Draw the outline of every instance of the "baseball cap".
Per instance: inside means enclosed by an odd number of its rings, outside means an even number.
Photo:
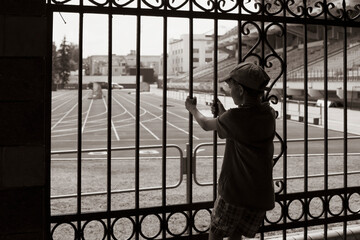
[[[219,81],[219,82],[223,82],[232,79],[237,82],[244,86],[257,91],[263,91],[268,89],[266,87],[269,82],[270,78],[266,72],[265,73],[264,69],[257,65],[249,62],[243,62],[239,64],[238,64],[228,75]]]

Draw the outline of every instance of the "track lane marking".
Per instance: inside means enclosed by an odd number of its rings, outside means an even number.
[[[84,131],[87,120],[89,116],[90,111],[93,103],[93,99],[91,99],[91,101],[89,105],[89,107],[86,114],[83,124],[81,133],[84,133]]]
[[[167,124],[168,124],[178,130],[188,135],[190,135],[188,134],[190,133],[185,130],[173,124],[168,121],[167,120]],[[158,118],[162,120],[163,119],[162,116],[157,116],[154,114],[148,111],[149,114],[157,118],[154,119]],[[145,103],[150,105],[160,110],[161,110],[163,109],[147,102],[145,102]],[[120,95],[118,95],[118,96],[131,103],[132,104],[133,104],[132,102]],[[200,140],[199,139],[197,136],[193,135],[193,136],[196,140]]]
[[[112,128],[115,134],[117,141],[121,140],[120,139],[115,127],[112,118],[111,121]],[[108,110],[106,102],[104,98],[102,98],[106,111],[107,113],[108,111]]]
[[[56,111],[57,109],[70,102],[71,101],[73,101],[76,97],[72,98],[71,98],[65,102],[64,102],[52,109],[52,112]]]
[[[167,112],[185,120],[189,120],[190,119],[181,116],[177,114],[170,111]],[[183,108],[183,105],[177,102],[171,101],[168,100],[168,103],[173,103],[171,104],[182,106]],[[159,108],[155,105],[147,103],[148,104],[156,108]],[[155,95],[150,96],[150,95],[148,96],[152,97],[150,98],[156,99]],[[198,124],[196,120],[193,120],[193,123]]]
[[[153,136],[156,140],[160,140],[160,138],[154,133],[149,129],[141,122],[139,120],[139,124]],[[113,100],[117,103],[124,109],[126,110],[124,111],[127,111],[130,116],[135,120],[136,120],[136,117],[127,110],[117,99],[113,97]],[[143,111],[144,109],[144,115],[147,112],[144,108]],[[128,100],[124,98],[124,99],[128,101]],[[133,104],[132,101],[131,103]]]
[[[62,120],[70,114],[71,111],[72,113],[73,109],[75,109],[78,105],[78,103],[76,103],[70,110],[65,113],[65,115],[56,122],[51,129],[51,131],[59,124],[60,124]]]

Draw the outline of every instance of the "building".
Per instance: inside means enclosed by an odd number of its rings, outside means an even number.
[[[113,54],[112,59],[112,76],[122,76],[129,75],[129,68],[136,67],[136,51],[132,50],[129,54],[124,56]],[[94,55],[88,57],[85,61],[87,65],[86,75],[95,76],[108,76],[108,55]],[[157,75],[159,74],[160,56],[154,55],[146,55],[141,57],[140,61],[141,67],[154,69],[154,74]]]
[[[89,56],[85,61],[87,65],[86,74],[87,75],[108,75],[108,56],[106,55],[92,55],[94,56]],[[118,56],[114,54],[113,53],[112,60],[112,74],[113,76],[126,75],[126,59],[122,56]]]
[[[189,70],[189,53],[190,55],[189,46],[189,34],[183,34],[180,39],[170,39],[168,53],[168,75],[175,75],[190,71]],[[195,68],[206,64],[213,61],[213,52],[212,48],[208,48],[209,44],[213,43],[212,37],[204,34],[193,34],[193,67]]]
[[[140,61],[141,67],[146,68],[151,68],[154,70],[154,74],[155,76],[162,75],[162,72],[160,72],[160,58],[162,58],[158,55],[141,55],[140,57]],[[136,67],[136,52],[135,50],[131,50],[129,54],[123,57],[126,59],[127,65],[127,66],[132,67]]]

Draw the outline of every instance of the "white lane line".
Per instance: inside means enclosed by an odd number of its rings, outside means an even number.
[[[61,94],[59,93],[58,95],[54,96],[56,94],[52,94],[52,100],[57,100],[55,99],[60,98],[66,95],[72,95],[74,94],[69,94],[66,92]]]
[[[72,110],[73,112],[73,108],[74,110],[78,105],[78,103],[76,103],[70,110],[66,112],[64,116],[60,119],[59,119],[57,123],[53,125],[54,126],[50,129],[52,130],[59,124],[60,124],[62,120],[66,117],[68,116],[66,115],[69,115]]]
[[[153,136],[156,140],[160,140],[160,138],[158,137],[149,129],[141,122],[138,123]],[[135,120],[137,118],[128,111],[127,110],[117,99],[113,98],[114,101],[118,103],[121,107],[125,109],[125,111],[127,111],[130,116]],[[148,112],[144,109],[143,110],[144,110],[144,113]],[[124,99],[128,101],[128,100],[124,98]],[[131,103],[133,104],[132,101]]]
[[[185,130],[173,124],[168,121],[167,120],[167,124],[168,124],[178,130],[182,132],[183,132],[188,135],[190,133]],[[155,119],[160,118],[158,119],[162,120],[162,116],[157,116],[154,114],[148,111],[149,114],[155,117]],[[158,107],[147,102],[144,102],[154,107],[160,109],[158,110],[162,110],[162,108]],[[119,95],[121,97],[125,100],[133,104],[134,103],[125,98]],[[194,135],[193,136],[194,138],[198,140],[200,139]]]
[[[169,113],[175,116],[184,120],[189,120],[189,119],[177,114],[170,111],[166,111]],[[145,103],[154,107],[162,110],[163,109],[155,105],[151,104],[147,102],[145,102]],[[156,99],[156,97],[150,96],[151,98]],[[173,104],[177,104],[180,105],[177,103],[173,102]]]
[[[170,111],[167,112],[175,116],[176,116],[185,120],[188,120],[188,118],[183,117]],[[168,103],[176,105],[181,105],[179,106],[183,107],[185,106],[178,103],[179,102],[169,101],[168,99]],[[194,119],[193,122],[193,123],[198,124],[196,120],[193,118]],[[155,105],[153,105],[149,103],[146,103],[155,107],[158,107]],[[156,97],[154,96],[150,96],[151,98],[156,99]],[[185,112],[188,113],[188,111]]]
[[[169,125],[171,125],[177,129],[187,134],[188,136],[189,134],[189,132],[168,122]],[[186,120],[188,120],[188,118],[183,117],[170,111],[167,111],[167,113],[169,113],[179,118]],[[147,104],[151,106],[160,110],[161,110],[163,109],[155,105],[148,102],[144,102]],[[200,138],[194,135],[193,136],[194,138],[198,140],[200,139]],[[195,123],[197,122],[195,121],[194,121]]]
[[[115,134],[117,141],[121,140],[120,139],[115,127],[115,126],[112,119],[111,118],[111,122],[112,128]],[[106,109],[106,112],[108,112],[107,104],[105,100],[105,98],[102,98],[104,105]]]
[[[76,98],[72,98],[70,99],[65,102],[64,102],[56,107],[52,109],[52,112],[56,111],[57,109],[70,102],[71,101],[72,101]]]
[[[80,132],[84,133],[85,126],[87,122],[91,108],[93,103],[93,99],[91,99],[91,103],[90,101],[89,107],[87,111],[86,116],[84,120],[83,126],[82,127],[82,131]]]

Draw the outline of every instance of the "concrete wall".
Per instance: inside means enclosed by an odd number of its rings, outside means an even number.
[[[44,0],[0,0],[0,125],[0,239],[28,240],[33,239],[39,240],[48,239],[47,233],[49,229],[47,225],[48,208],[48,184],[46,167],[47,163],[45,159],[49,159],[49,148],[46,137],[47,110],[50,104],[46,82],[46,49],[47,25]]]

